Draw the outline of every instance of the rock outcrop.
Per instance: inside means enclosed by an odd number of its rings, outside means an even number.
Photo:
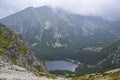
[[[28,44],[22,40],[22,36],[18,33],[14,33],[16,32],[10,30],[10,29],[5,27],[4,25],[0,24],[0,57],[3,62],[12,64],[21,66],[27,69],[32,71],[45,72],[47,71],[45,66],[41,60],[40,60],[36,57],[34,52],[33,52]]]

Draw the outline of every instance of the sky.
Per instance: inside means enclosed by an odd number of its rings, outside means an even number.
[[[97,16],[101,17],[105,19],[112,20],[118,20],[116,21],[120,20],[120,0],[0,0],[0,19],[12,14],[20,11],[26,8],[31,6],[35,7],[39,7],[44,5],[49,6],[55,8],[57,7],[60,8],[64,9],[72,13],[78,14],[86,16]]]

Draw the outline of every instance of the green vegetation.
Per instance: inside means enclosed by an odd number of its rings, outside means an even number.
[[[78,76],[71,79],[73,80],[119,80],[120,78],[120,72],[115,72],[117,73],[110,73],[96,74],[90,74],[82,76]]]
[[[70,71],[64,70],[53,70],[55,71],[50,71],[50,73],[58,76],[68,77],[72,77],[75,76],[75,73]]]
[[[46,76],[48,78],[56,79],[58,77],[49,73],[40,73],[37,75],[42,76]]]
[[[11,45],[10,44],[13,40],[12,39],[12,35],[9,35],[10,37],[11,38],[3,36],[2,35],[4,31],[2,27],[0,27],[0,56],[3,56],[6,50],[7,46]]]
[[[2,78],[0,78],[0,80],[6,80],[8,79]]]
[[[4,32],[2,31],[4,30],[0,29],[0,35]]]
[[[3,56],[5,52],[5,49],[4,48],[0,48],[0,56]]]
[[[22,52],[26,53],[27,49],[26,47],[22,47],[20,46],[18,47],[19,51],[24,51]]]

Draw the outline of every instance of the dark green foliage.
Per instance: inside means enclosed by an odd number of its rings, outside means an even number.
[[[55,71],[50,71],[50,73],[54,74],[54,75],[67,77],[71,77],[75,76],[75,73],[70,71],[64,70],[53,70]]]

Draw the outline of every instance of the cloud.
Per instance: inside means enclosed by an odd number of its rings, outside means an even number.
[[[14,13],[19,11],[27,7],[31,6],[38,7],[44,5],[50,6],[55,8],[56,7],[62,8],[73,13],[80,14],[86,16],[99,16],[106,19],[113,20],[120,20],[120,0],[13,0],[15,1],[11,0],[0,0],[0,15],[1,13],[0,18],[1,18]]]

